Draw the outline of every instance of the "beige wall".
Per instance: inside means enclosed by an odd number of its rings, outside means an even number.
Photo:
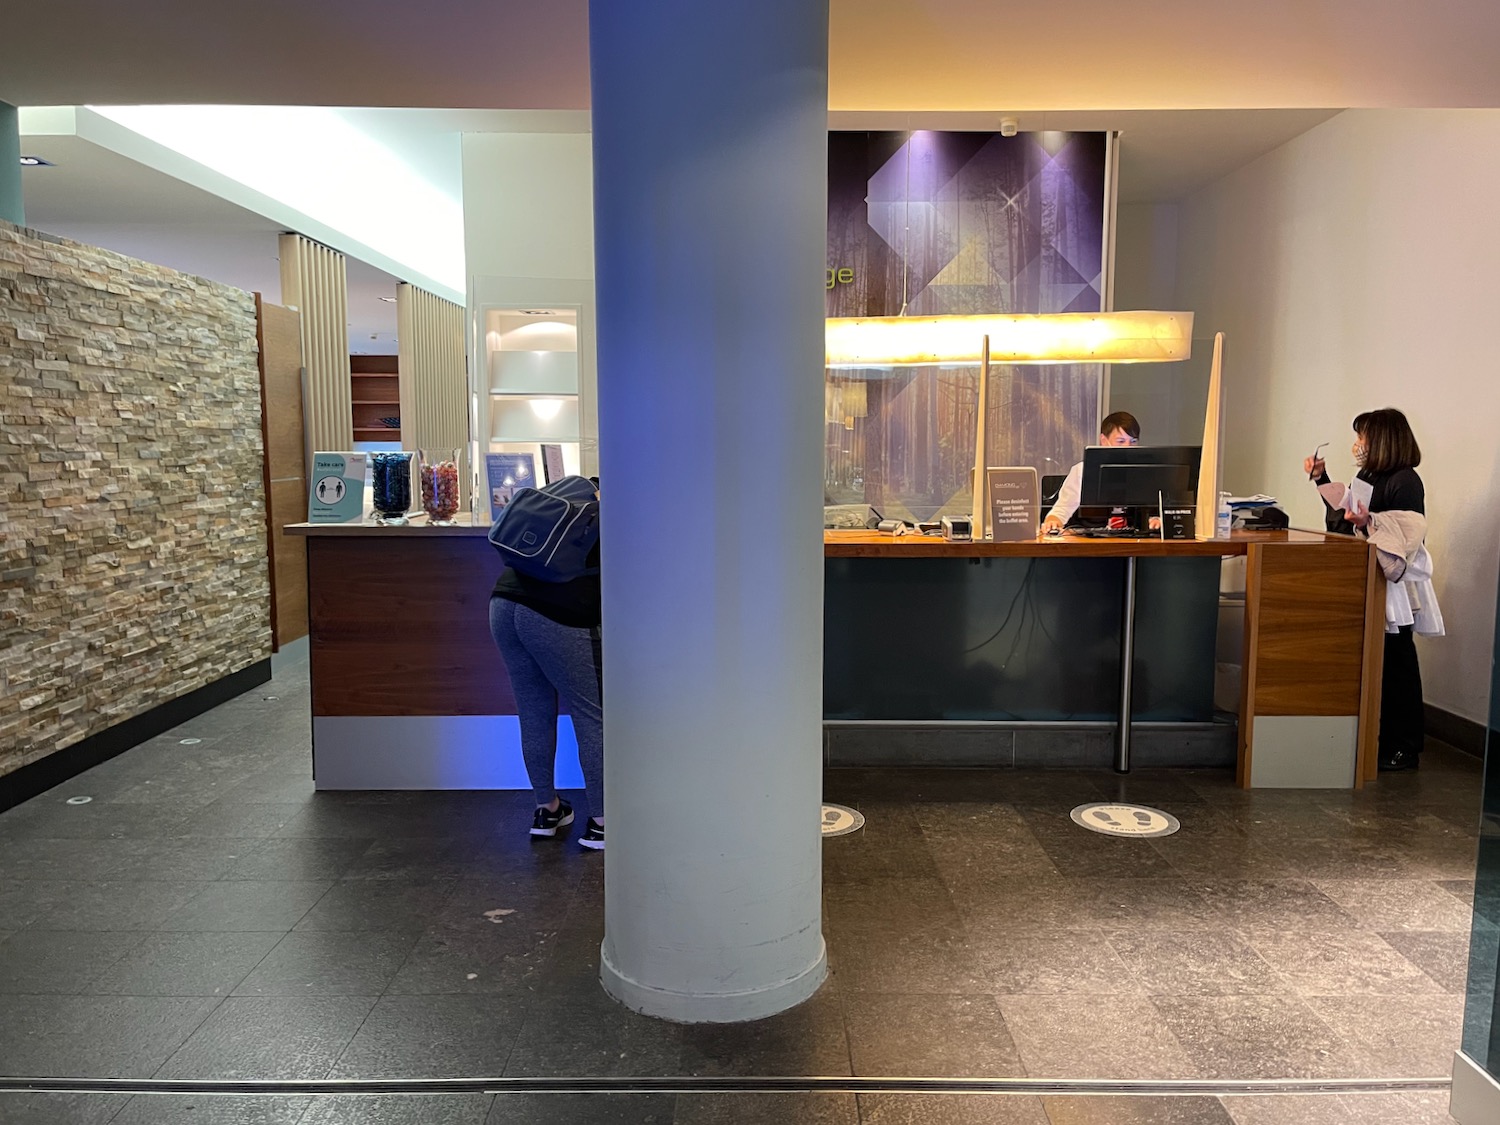
[[[1428,701],[1477,722],[1486,719],[1500,542],[1495,520],[1500,507],[1500,446],[1494,438],[1500,407],[1493,344],[1495,262],[1500,261],[1500,213],[1494,198],[1500,179],[1500,111],[1346,111],[1182,202],[1178,299],[1197,313],[1199,331],[1225,331],[1226,486],[1235,491],[1267,490],[1281,497],[1295,525],[1317,525],[1322,507],[1299,469],[1317,443],[1330,441],[1329,470],[1340,480],[1352,473],[1350,419],[1361,410],[1390,405],[1406,410],[1421,444],[1437,587],[1450,635],[1419,643]]]
[[[0,775],[270,656],[269,599],[254,301],[250,294],[111,253],[0,223]]]

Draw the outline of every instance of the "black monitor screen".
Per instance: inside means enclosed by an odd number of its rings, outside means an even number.
[[[1156,507],[1160,500],[1179,503],[1194,503],[1201,456],[1201,446],[1101,446],[1087,448],[1085,452],[1080,502],[1083,507]]]

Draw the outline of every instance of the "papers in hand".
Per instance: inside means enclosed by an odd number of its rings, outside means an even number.
[[[1275,497],[1265,494],[1254,494],[1256,495],[1239,497],[1233,496],[1228,497],[1227,501],[1231,508],[1248,507],[1261,507],[1273,505],[1277,502]]]
[[[1335,482],[1318,486],[1318,490],[1330,507],[1348,512],[1367,512],[1373,497],[1373,486],[1367,481],[1356,479],[1349,485]]]

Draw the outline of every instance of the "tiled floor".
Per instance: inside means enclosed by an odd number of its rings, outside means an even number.
[[[751,1026],[682,1028],[633,1015],[606,998],[596,982],[602,922],[602,858],[567,844],[530,842],[528,796],[502,793],[313,794],[309,781],[306,667],[288,667],[271,683],[0,817],[0,1074],[183,1079],[576,1075],[890,1075],[1130,1078],[1417,1077],[1446,1075],[1461,1033],[1479,785],[1478,763],[1435,745],[1417,774],[1388,776],[1364,792],[1242,792],[1222,773],[830,771],[825,796],[865,812],[866,829],[825,843],[825,904],[832,979],[806,1006]],[[0,1122],[489,1122],[533,1120],[1088,1123],[1446,1122],[1444,1094],[1194,1098],[623,1094],[324,1099],[0,1095]],[[1074,804],[1119,796],[1160,807],[1181,818],[1181,833],[1157,840],[1114,840],[1078,829],[1067,817]]]

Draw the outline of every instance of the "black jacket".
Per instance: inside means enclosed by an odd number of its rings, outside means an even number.
[[[595,628],[601,623],[600,579],[597,574],[559,583],[541,581],[507,567],[496,582],[492,595],[524,606],[562,625],[575,628]],[[587,559],[590,566],[598,567],[599,551],[597,545]]]
[[[1370,512],[1395,511],[1413,511],[1425,515],[1425,492],[1422,480],[1413,468],[1404,468],[1376,474],[1362,470],[1357,474],[1358,478],[1371,484],[1373,492],[1370,507]],[[1335,509],[1325,501],[1325,522],[1329,533],[1353,534],[1353,526],[1344,518],[1341,510]],[[1318,484],[1331,483],[1325,470]]]

